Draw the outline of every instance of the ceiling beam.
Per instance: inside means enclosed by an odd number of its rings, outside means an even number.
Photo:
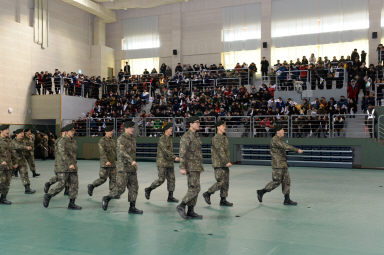
[[[188,2],[188,0],[116,0],[112,1],[96,0],[98,1],[102,1],[104,6],[109,9],[122,9],[143,8],[151,8],[166,5],[178,3],[183,2]]]
[[[104,21],[105,23],[109,23],[116,22],[116,16],[114,12],[108,9],[101,5],[90,0],[62,0],[62,1],[72,5],[90,13],[98,17]]]

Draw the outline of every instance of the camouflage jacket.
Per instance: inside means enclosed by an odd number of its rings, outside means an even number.
[[[27,148],[28,147],[25,143],[24,139],[20,139],[14,138],[11,143],[12,143],[12,145],[14,153],[16,160],[16,162],[13,162],[21,166],[26,166],[27,162],[26,161],[25,154],[30,152],[29,151]]]
[[[218,134],[218,133],[213,137],[212,141],[211,146],[212,168],[219,168],[226,167],[227,164],[230,163],[230,154],[228,138],[224,135]]]
[[[13,165],[17,163],[13,148],[11,141],[11,139],[7,137],[7,138],[0,137],[0,170],[11,170],[13,169]],[[2,161],[3,163],[4,161],[8,164],[5,166],[1,165]]]
[[[295,147],[287,144],[287,143],[283,141],[283,138],[280,138],[276,135],[272,138],[270,147],[270,152],[272,160],[272,168],[275,169],[288,168],[287,161],[286,151],[288,150],[291,151],[298,152],[298,148]]]
[[[180,143],[180,169],[185,169],[188,171],[193,171],[197,172],[204,171],[203,167],[202,144],[198,133],[188,130],[182,137]]]
[[[174,161],[176,157],[173,152],[174,150],[172,137],[169,137],[165,135],[161,136],[158,142],[157,151],[157,155],[156,162],[158,167],[171,168],[175,167],[174,166]]]
[[[60,141],[63,137],[58,137],[60,138],[56,139],[54,146],[55,158],[54,171],[57,172],[58,160],[58,145]]]
[[[56,154],[57,156],[57,172],[78,172],[76,156],[77,149],[77,145],[76,141],[72,138],[68,137],[64,137],[58,142],[57,147],[58,150]],[[69,166],[74,164],[75,168],[74,170],[69,170]]]
[[[32,150],[27,152],[27,154],[31,154],[34,153],[35,143],[35,135],[34,137],[33,133],[31,137],[29,137],[25,135],[23,140],[24,140],[25,145],[33,147],[32,148]]]
[[[137,160],[136,159],[136,141],[134,137],[124,133],[117,140],[117,167],[118,171],[122,172],[126,171],[127,172],[133,172],[137,171],[137,167],[136,166],[132,166],[132,162]]]
[[[110,167],[116,167],[116,144],[114,139],[105,136],[100,139],[98,144],[100,157],[100,167],[106,167],[106,163],[108,162],[112,163]]]

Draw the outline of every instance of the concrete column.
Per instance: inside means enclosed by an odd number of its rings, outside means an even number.
[[[93,45],[100,45],[104,46],[106,41],[106,24],[104,21],[97,17],[94,18],[93,37]]]
[[[271,25],[272,5],[272,0],[262,0],[261,3],[261,33],[261,57],[265,56],[267,60],[271,63],[271,47],[272,43],[271,34]],[[267,48],[263,48],[263,42],[267,42]]]
[[[181,46],[182,46],[181,42],[182,38],[182,22],[181,11],[182,5],[180,4],[176,4],[172,6],[172,12],[171,16],[172,22],[172,41],[171,46],[172,44],[172,49],[170,50],[176,49],[177,51],[177,55],[173,55],[171,51],[172,57],[172,67],[173,71],[179,62],[182,62],[182,50]]]
[[[377,54],[376,50],[379,43],[380,45],[381,37],[382,37],[381,20],[382,0],[369,0],[369,30],[368,34],[369,46],[369,63],[372,64],[377,65]],[[376,39],[372,39],[372,34],[373,32],[377,32],[377,37]]]

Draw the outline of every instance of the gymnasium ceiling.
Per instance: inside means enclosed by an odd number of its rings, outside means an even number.
[[[189,0],[94,0],[92,1],[97,2],[101,4],[105,7],[112,10],[117,10],[135,8],[150,8],[155,7],[172,4],[182,2],[186,2]]]

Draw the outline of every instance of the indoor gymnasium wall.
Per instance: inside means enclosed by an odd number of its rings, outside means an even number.
[[[59,0],[49,0],[49,23],[48,46],[46,49],[42,49],[39,44],[34,43],[33,12],[31,9],[33,5],[33,1],[27,0],[9,1],[11,0],[0,0],[0,48],[2,64],[0,66],[0,116],[1,122],[6,122],[14,124],[28,123],[30,119],[30,99],[32,82],[32,78],[35,72],[45,70],[53,72],[56,67],[63,71],[77,71],[80,69],[86,74],[90,72],[90,62],[92,39],[92,19],[90,14]],[[13,109],[12,113],[8,113],[9,108]]]

